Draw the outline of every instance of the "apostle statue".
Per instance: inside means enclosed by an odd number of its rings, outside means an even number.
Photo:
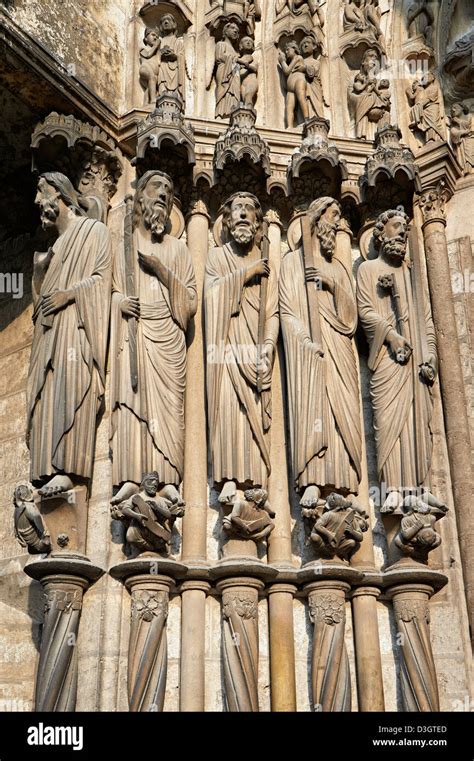
[[[422,79],[414,81],[406,91],[408,100],[411,105],[410,112],[410,128],[418,138],[421,145],[434,141],[442,141],[446,139],[446,131],[444,118],[442,113],[440,91],[437,81],[433,72],[428,72]]]
[[[223,209],[223,233],[227,243],[210,251],[206,267],[204,289],[207,356],[207,388],[210,446],[214,482],[221,487],[220,500],[222,504],[232,504],[237,494],[237,488],[245,490],[254,487],[265,488],[270,471],[269,434],[271,419],[271,380],[274,354],[279,328],[277,284],[274,270],[269,265],[268,258],[261,251],[263,214],[260,202],[252,193],[238,191],[226,200]]]
[[[425,296],[414,242],[412,246],[413,262],[411,269],[406,260],[408,217],[400,208],[384,212],[378,217],[374,230],[374,238],[379,257],[362,263],[358,271],[357,290],[359,317],[370,346],[368,365],[372,373],[370,389],[373,407],[378,476],[388,493],[382,510],[389,513],[398,508],[407,492],[423,491],[429,504],[436,507],[443,507],[429,491],[429,477],[432,449],[432,433],[431,429],[432,407],[431,387],[435,381],[438,363],[434,329],[428,300]]]
[[[186,329],[197,308],[196,284],[190,253],[183,242],[169,234],[170,214],[173,206],[174,190],[172,179],[162,171],[148,171],[138,180],[133,208],[133,228],[125,240],[125,253],[116,257],[113,280],[111,337],[111,437],[113,486],[120,487],[111,504],[118,504],[136,493],[145,473],[156,473],[160,484],[160,494],[174,505],[181,504],[179,489],[183,473],[184,433],[184,398],[186,374]]]
[[[216,105],[215,114],[216,118],[227,118],[239,106],[241,93],[241,78],[238,60],[240,56],[239,47],[240,30],[237,24],[231,21],[225,24],[222,34],[222,39],[216,44],[214,72],[216,84]]]
[[[468,174],[474,170],[474,117],[466,103],[454,103],[451,108],[450,117],[450,134],[451,142],[454,147],[457,158],[462,168],[464,175]]]
[[[38,487],[40,497],[50,497],[67,491],[92,476],[97,415],[101,409],[104,395],[106,354],[109,319],[112,263],[110,235],[105,225],[84,216],[74,187],[66,176],[56,171],[40,175],[36,200],[40,208],[43,229],[54,228],[59,236],[47,254],[35,254],[33,281],[33,315],[34,329],[28,383],[27,442],[30,450],[32,483]]]
[[[295,486],[301,496],[300,503],[305,509],[324,504],[322,492],[337,491],[344,495],[357,493],[361,472],[361,421],[359,397],[358,370],[352,340],[357,324],[357,309],[351,273],[337,256],[336,236],[341,217],[340,204],[331,197],[323,197],[311,203],[304,225],[308,231],[303,236],[303,248],[288,252],[283,258],[280,273],[280,313],[286,358],[287,380],[292,467]]]

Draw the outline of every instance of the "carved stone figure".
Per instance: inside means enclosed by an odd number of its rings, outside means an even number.
[[[265,487],[270,470],[269,447],[269,432],[271,420],[271,379],[274,355],[279,326],[277,285],[274,271],[270,267],[267,258],[262,258],[260,247],[262,232],[263,213],[259,200],[251,193],[239,192],[227,199],[223,211],[223,232],[228,241],[223,246],[210,251],[206,267],[204,287],[207,357],[207,384],[210,443],[214,483],[223,485],[219,500],[224,504],[230,504],[236,497],[236,488]]]
[[[410,128],[417,136],[422,144],[434,141],[445,140],[446,134],[444,120],[441,109],[439,88],[433,72],[429,72],[422,80],[415,80],[406,92],[408,100],[412,106],[410,110]]]
[[[231,513],[223,518],[223,529],[229,536],[257,541],[267,538],[274,528],[274,524],[272,520],[275,516],[274,510],[272,511],[268,502],[268,492],[264,489],[250,489],[245,491],[243,500],[237,499],[233,504]]]
[[[474,118],[467,105],[462,103],[455,103],[451,108],[450,131],[451,142],[454,146],[457,158],[463,170],[463,174],[469,174],[474,168]]]
[[[216,107],[215,114],[216,118],[226,118],[239,106],[241,90],[241,69],[237,62],[240,56],[238,48],[240,34],[238,25],[234,22],[229,22],[223,27],[222,40],[217,43],[215,51],[215,65],[214,69],[216,84]]]
[[[302,39],[300,46],[295,40],[289,41],[285,47],[285,52],[279,51],[279,64],[286,78],[286,121],[287,127],[291,128],[295,127],[297,110],[299,109],[305,121],[312,116],[324,117],[323,98],[319,60],[314,57],[314,52],[317,46],[315,40],[310,34]]]
[[[186,69],[183,38],[177,37],[177,24],[172,14],[166,13],[160,19],[158,31],[151,28],[145,29],[144,44],[140,51],[140,82],[145,91],[145,105],[155,103],[158,96],[167,93],[177,93],[184,102],[184,88]]]
[[[357,493],[361,466],[361,430],[357,363],[351,340],[357,326],[357,309],[351,274],[337,257],[336,235],[341,216],[340,206],[333,198],[322,197],[309,206],[309,235],[303,235],[303,250],[290,251],[283,257],[280,274],[280,314],[285,348],[293,478],[303,507],[311,508],[323,503],[320,498],[323,489],[336,490],[345,494]]]
[[[408,35],[410,39],[418,37],[422,37],[428,46],[432,47],[433,35],[434,14],[428,3],[428,0],[415,0],[409,7],[407,13],[407,17]]]
[[[354,80],[349,100],[355,123],[356,137],[373,140],[377,129],[390,122],[390,84],[388,80],[377,78],[377,74],[380,70],[380,63],[378,54],[375,50],[371,49],[365,52],[360,69]]]
[[[111,510],[113,519],[129,521],[126,536],[126,541],[140,552],[158,552],[168,556],[172,530],[176,518],[184,516],[184,509],[182,501],[170,498],[169,490],[160,489],[160,476],[155,471],[144,475],[139,491],[128,499],[125,499],[118,504],[113,505]]]
[[[251,37],[247,36],[241,39],[239,47],[240,55],[236,62],[240,65],[241,93],[240,100],[246,107],[254,107],[257,98],[258,88],[258,65],[254,57],[255,46],[254,41]]]
[[[408,218],[402,210],[390,210],[379,215],[374,231],[375,244],[379,252],[377,258],[362,263],[358,271],[357,288],[359,316],[370,346],[368,365],[372,373],[370,389],[374,414],[374,424],[377,453],[378,477],[387,488],[388,496],[382,510],[390,511],[400,504],[405,488],[413,491],[422,486],[428,490],[432,448],[431,418],[432,414],[431,387],[436,377],[438,361],[434,329],[429,303],[425,297],[416,247],[412,244],[413,266],[411,270],[406,260]]]
[[[14,523],[15,533],[18,540],[22,547],[28,548],[28,552],[32,554],[48,553],[51,549],[51,542],[49,534],[44,524],[39,510],[34,500],[32,489],[26,485],[19,485],[14,492]]]
[[[395,544],[404,555],[420,561],[426,563],[429,553],[441,544],[441,538],[435,530],[436,517],[432,512],[432,508],[429,503],[431,495],[427,494],[426,500],[422,496],[410,495],[403,500],[402,508],[409,508],[409,512],[402,518],[399,532],[395,539]]]
[[[39,493],[44,498],[72,489],[77,479],[91,478],[97,415],[103,399],[105,383],[105,366],[110,304],[111,278],[111,246],[109,232],[103,223],[83,217],[79,206],[77,194],[67,177],[57,172],[43,174],[39,179],[36,200],[40,207],[43,228],[55,228],[60,235],[47,254],[35,255],[33,281],[33,314],[34,330],[28,382],[28,405],[27,440],[30,451],[31,482],[42,483]]]
[[[368,514],[351,501],[336,493],[332,493],[327,498],[324,512],[319,516],[314,508],[303,508],[302,513],[304,517],[316,518],[312,528],[310,537],[320,557],[332,559],[336,556],[342,560],[349,561],[363,539],[363,534],[368,528]]]
[[[381,12],[379,6],[378,0],[346,0],[343,16],[343,30],[346,35],[352,34],[354,38],[353,45],[357,44],[358,40],[361,35],[373,38],[373,40],[383,44],[383,40],[380,25]]]
[[[218,6],[221,12],[223,17],[227,16],[236,17],[246,24],[246,30],[249,35],[254,35],[256,22],[261,19],[261,0],[209,0],[212,7]]]
[[[190,254],[185,244],[168,233],[174,196],[173,183],[169,175],[153,170],[145,173],[138,182],[133,207],[133,227],[125,237],[125,255],[116,255],[113,280],[111,336],[111,436],[113,485],[121,488],[112,501],[116,505],[136,492],[144,474],[156,471],[169,499],[173,502],[179,501],[178,491],[183,472],[184,434],[184,397],[186,373],[186,329],[197,308],[196,283]]]

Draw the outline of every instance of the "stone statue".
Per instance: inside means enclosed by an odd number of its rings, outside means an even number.
[[[320,557],[330,559],[336,557],[348,562],[363,540],[363,535],[368,529],[368,515],[364,510],[339,494],[333,492],[328,496],[323,514],[319,516],[315,508],[303,508],[302,513],[304,517],[315,518],[310,537]]]
[[[361,471],[361,432],[358,371],[352,340],[357,324],[357,309],[351,273],[337,257],[336,235],[341,216],[340,206],[333,198],[323,197],[311,203],[308,213],[310,226],[309,239],[304,248],[289,252],[283,257],[280,274],[280,313],[286,360],[292,468],[295,485],[301,497],[300,504],[307,509],[324,504],[321,495],[323,489],[357,494]]]
[[[165,555],[169,554],[172,529],[177,518],[184,515],[183,503],[178,501],[172,502],[164,489],[160,490],[160,475],[155,472],[144,474],[139,491],[131,497],[113,505],[111,509],[111,514],[114,519],[127,521],[126,541],[140,552],[158,552]]]
[[[223,529],[230,536],[243,539],[250,539],[257,541],[267,538],[274,528],[274,524],[272,520],[275,516],[268,503],[268,492],[264,489],[249,489],[245,491],[243,500],[237,499],[233,504],[231,513],[223,518]]]
[[[433,72],[429,72],[420,80],[415,80],[406,91],[408,101],[412,106],[410,110],[410,129],[416,134],[422,145],[432,141],[444,141],[446,136],[444,120],[441,109],[439,88]]]
[[[159,23],[158,32],[150,28],[145,29],[144,44],[140,51],[140,82],[145,92],[145,105],[155,103],[157,97],[165,93],[171,93],[178,94],[184,103],[185,91],[184,93],[186,68],[183,39],[177,37],[177,24],[172,14],[166,12],[161,18]]]
[[[415,0],[409,7],[407,13],[407,22],[409,39],[422,37],[427,45],[431,47],[433,40],[433,33],[434,15],[428,3],[428,0]]]
[[[458,161],[462,168],[465,175],[473,171],[474,167],[474,118],[467,105],[462,103],[456,103],[451,106],[450,133],[451,142],[454,147]]]
[[[229,0],[210,0],[211,6],[219,6],[223,16],[236,15],[244,22],[246,22],[247,33],[253,36],[255,32],[256,21],[261,20],[261,0],[232,0],[230,4],[232,7],[228,5]],[[236,5],[240,5],[240,9],[236,10]]]
[[[184,398],[186,374],[186,329],[197,308],[196,283],[190,254],[185,244],[168,233],[169,221],[174,198],[173,182],[167,174],[154,170],[145,173],[138,181],[133,206],[133,229],[123,255],[116,256],[113,280],[111,335],[111,424],[112,482],[119,490],[111,503],[117,504],[137,492],[143,473],[158,472],[163,495],[174,503],[180,500],[178,489],[183,476],[184,436]],[[130,350],[131,337],[136,345],[135,352]],[[136,333],[131,336],[130,325],[136,325]],[[131,382],[136,373],[136,383]]]
[[[304,13],[309,13],[312,19],[312,26],[311,33],[316,39],[317,43],[323,54],[325,49],[324,30],[325,19],[323,10],[321,4],[318,0],[276,0],[275,7],[275,17],[277,20],[289,11],[295,17],[301,16]]]
[[[239,47],[240,55],[236,62],[240,67],[241,91],[240,100],[245,106],[254,108],[257,99],[258,87],[258,66],[254,55],[255,47],[254,40],[249,35],[241,39]]]
[[[222,40],[217,43],[215,51],[215,62],[214,71],[216,83],[216,107],[215,114],[216,118],[227,118],[239,106],[241,90],[241,69],[237,62],[240,56],[238,48],[240,34],[238,25],[234,22],[229,22],[223,27]]]
[[[310,34],[302,39],[300,46],[295,40],[289,41],[285,47],[285,52],[279,51],[279,64],[286,78],[286,126],[291,129],[295,126],[298,107],[305,121],[313,116],[324,117],[323,98],[319,60],[313,56],[317,46],[315,40]]]
[[[360,70],[354,80],[349,99],[354,120],[357,137],[373,141],[377,129],[390,122],[390,82],[386,79],[380,79],[376,76],[380,69],[380,62],[378,53],[374,49],[369,49],[364,54]]]
[[[423,496],[409,495],[402,501],[402,508],[409,508],[408,513],[402,518],[399,532],[395,538],[395,544],[404,555],[426,564],[430,552],[438,547],[441,543],[441,538],[435,530],[436,517],[432,512],[432,508],[428,501],[432,495]]]
[[[383,47],[383,39],[380,25],[381,13],[378,0],[347,0],[344,6],[343,19],[343,30],[345,34],[354,34],[354,43],[356,44],[360,35],[369,36]]]
[[[279,328],[277,287],[275,273],[260,251],[262,232],[263,213],[259,200],[252,193],[238,192],[229,197],[223,207],[223,232],[228,241],[223,246],[210,251],[206,267],[204,287],[207,357],[207,385],[210,445],[214,483],[222,485],[220,500],[223,505],[234,502],[237,488],[265,487],[270,470],[269,445],[269,432],[271,420],[271,380],[274,354]]]
[[[423,487],[427,492],[432,450],[432,435],[431,426],[432,408],[431,387],[436,378],[438,362],[434,328],[429,305],[421,282],[419,261],[414,257],[412,271],[406,261],[408,216],[400,209],[386,211],[378,217],[374,230],[374,238],[379,257],[362,263],[358,271],[357,290],[359,317],[368,339],[370,350],[368,365],[372,373],[370,389],[374,414],[374,424],[377,453],[378,477],[389,493],[382,508],[383,512],[390,512],[400,505],[404,491]],[[442,506],[433,496],[435,506]]]
[[[30,554],[34,554],[49,553],[51,549],[51,543],[50,536],[44,524],[39,510],[34,501],[32,489],[26,485],[19,485],[14,492],[14,522],[15,534],[22,547],[27,548]]]
[[[72,489],[77,479],[91,479],[97,415],[102,406],[105,384],[106,353],[109,319],[112,263],[110,236],[105,224],[82,216],[77,194],[68,178],[57,171],[40,175],[36,200],[40,207],[43,229],[54,228],[60,234],[49,253],[35,257],[33,281],[33,314],[34,330],[28,384],[27,442],[30,450],[32,484],[43,483],[38,493],[44,498]]]

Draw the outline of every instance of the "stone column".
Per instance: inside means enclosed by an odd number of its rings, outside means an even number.
[[[77,641],[84,591],[103,574],[103,570],[91,563],[84,557],[74,556],[68,557],[53,557],[28,563],[25,567],[25,572],[31,577],[41,582],[45,593],[45,615],[42,636],[39,663],[36,677],[35,700],[35,711],[40,712],[74,712],[76,704],[78,675]]]
[[[292,566],[291,531],[291,515],[289,497],[288,472],[286,466],[286,445],[283,391],[284,381],[284,364],[282,348],[279,344],[273,370],[272,389],[272,407],[273,415],[271,433],[271,450],[270,454],[272,470],[268,487],[270,504],[275,512],[275,527],[269,538],[268,547],[268,562],[282,569]],[[278,583],[268,587],[270,655],[271,687],[271,709],[275,712],[296,711],[296,691],[293,612],[293,599],[296,589],[295,585]],[[271,263],[279,272],[281,252],[281,225],[277,214],[272,210],[266,215],[269,222],[270,254]]]
[[[435,187],[424,189],[420,192],[418,201],[423,217],[423,236],[433,318],[436,333],[439,361],[439,370],[446,436],[454,500],[469,618],[473,632],[474,596],[474,532],[472,506],[472,477],[471,446],[462,368],[457,332],[446,236],[446,221],[444,207],[447,194],[441,182]]]
[[[187,376],[185,403],[185,425],[186,429],[184,465],[183,494],[186,504],[186,509],[182,525],[183,538],[182,551],[182,560],[189,565],[205,568],[207,555],[206,542],[208,493],[207,488],[207,438],[204,349],[203,344],[203,286],[205,265],[209,247],[209,217],[204,199],[199,195],[187,219],[187,244],[192,256],[196,279],[198,296],[198,309],[188,335]],[[210,584],[198,579],[194,581],[187,581],[181,588],[181,655],[180,678],[180,711],[205,711],[205,628],[206,594]]]

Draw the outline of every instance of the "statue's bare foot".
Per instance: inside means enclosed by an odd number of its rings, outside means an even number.
[[[446,504],[437,499],[430,491],[426,490],[422,496],[422,500],[426,503],[433,507],[437,508],[443,512],[447,512],[448,508],[447,508]]]
[[[138,485],[133,482],[125,482],[120,489],[116,495],[112,498],[110,502],[112,505],[116,505],[130,498],[139,491]]]
[[[395,509],[402,506],[403,499],[402,495],[398,491],[394,491],[390,491],[381,509],[381,513],[393,513]]]
[[[224,485],[221,491],[218,499],[221,504],[226,505],[232,504],[235,499],[237,495],[237,490],[236,485],[234,481],[227,481]]]
[[[42,487],[38,490],[38,494],[43,498],[52,497],[70,490],[73,489],[73,483],[67,475],[56,475]]]
[[[159,494],[164,498],[170,501],[172,505],[177,506],[184,506],[185,503],[175,485],[171,484],[167,484],[160,490]]]
[[[314,508],[324,504],[324,500],[320,499],[320,492],[319,488],[315,485],[307,486],[302,497],[300,501],[300,505],[304,508]]]

